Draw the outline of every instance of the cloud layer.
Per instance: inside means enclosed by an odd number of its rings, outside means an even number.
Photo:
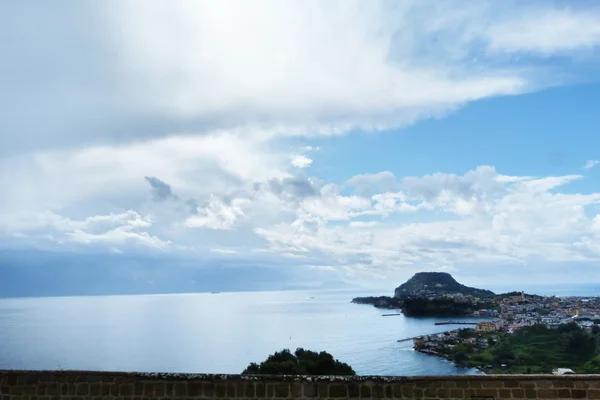
[[[3,248],[49,249],[125,253],[156,252],[195,260],[206,257],[254,263],[280,263],[348,277],[381,277],[415,269],[453,270],[468,265],[486,266],[599,261],[600,218],[595,209],[600,193],[574,193],[567,185],[586,178],[582,175],[547,176],[505,175],[488,165],[472,165],[472,170],[455,174],[442,172],[421,176],[402,176],[383,170],[335,179],[325,177],[327,157],[310,142],[321,136],[399,128],[430,118],[440,118],[472,102],[496,96],[517,95],[581,79],[576,72],[596,62],[600,39],[600,9],[592,3],[554,2],[359,1],[191,1],[155,2],[124,0],[82,3],[73,0],[50,5],[24,0],[0,5],[0,48],[4,61],[0,66],[0,188],[0,237]],[[582,168],[586,174],[599,162],[591,159]]]

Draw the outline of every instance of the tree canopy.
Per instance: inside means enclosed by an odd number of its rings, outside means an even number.
[[[276,352],[259,364],[255,363],[251,363],[241,374],[266,375],[356,375],[355,371],[347,364],[339,361],[330,354],[324,351],[318,353],[313,351],[297,348],[294,354],[288,349]]]

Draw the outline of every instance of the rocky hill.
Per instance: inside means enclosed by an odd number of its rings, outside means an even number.
[[[487,290],[468,287],[457,282],[449,273],[439,272],[419,272],[402,285],[395,289],[394,297],[398,298],[405,297],[440,297],[457,294],[470,295],[476,297],[485,297],[494,296],[494,292]]]

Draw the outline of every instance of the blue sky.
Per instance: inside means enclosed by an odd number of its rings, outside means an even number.
[[[51,261],[55,276],[72,275],[72,266],[94,257],[99,276],[120,265],[138,280],[161,269],[176,282],[195,281],[193,270],[215,284],[227,279],[220,266],[234,268],[252,288],[318,287],[325,283],[387,288],[419,271],[448,271],[470,284],[510,282],[517,273],[523,282],[587,282],[599,279],[600,243],[600,134],[600,73],[600,8],[596,2],[337,1],[195,1],[151,2],[111,0],[99,3],[67,1],[49,6],[31,0],[1,4],[0,15],[1,52],[5,61],[0,66],[0,187],[0,262],[5,279],[25,281]],[[14,254],[38,254],[26,263]],[[106,280],[107,287],[127,284]]]

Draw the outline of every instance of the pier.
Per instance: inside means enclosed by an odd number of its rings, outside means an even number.
[[[423,336],[424,335],[419,335],[421,336],[417,336],[409,338],[401,339],[396,342],[402,342],[411,341]]]
[[[401,313],[391,313],[387,314],[382,314],[382,316],[395,316],[404,315]]]
[[[475,322],[469,322],[451,321],[438,321],[433,323],[435,324],[433,325],[476,325],[479,323]]]

